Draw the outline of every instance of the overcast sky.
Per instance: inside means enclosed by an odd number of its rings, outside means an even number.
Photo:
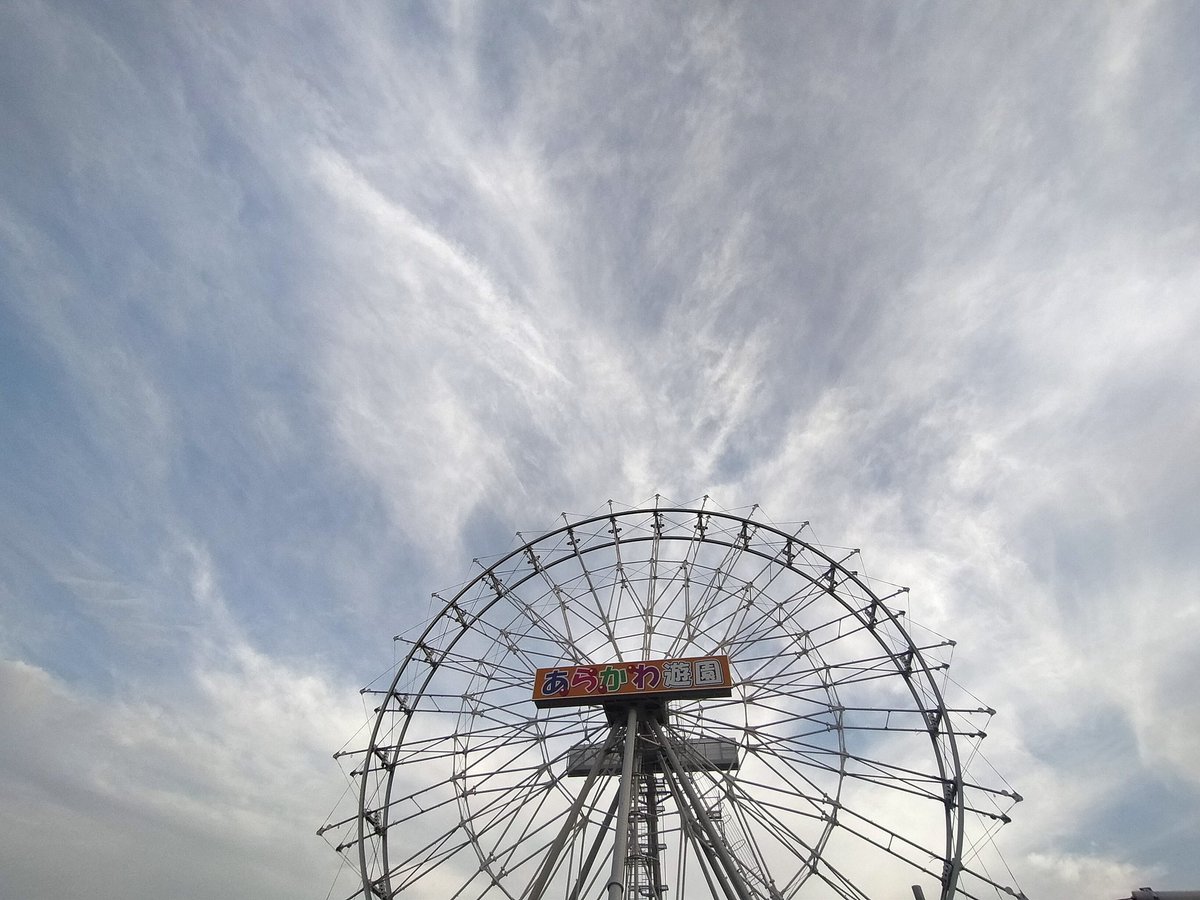
[[[867,573],[912,587],[911,617],[957,640],[955,677],[998,712],[984,751],[1024,798],[1000,842],[1017,881],[1029,896],[1113,899],[1135,887],[1200,888],[1200,70],[1200,3],[372,3],[121,3],[9,1],[0,9],[0,896],[14,900],[326,897],[339,860],[315,834],[346,784],[332,758],[365,716],[357,689],[393,664],[392,636],[430,612],[430,593],[462,581],[472,560],[611,499],[635,506],[659,493],[681,504],[707,494],[726,509],[758,503],[774,521],[808,520],[822,541],[862,548]]]

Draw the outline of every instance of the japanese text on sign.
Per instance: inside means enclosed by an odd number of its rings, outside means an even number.
[[[712,697],[731,696],[732,686],[728,656],[718,656],[543,668],[536,671],[533,698],[538,707],[574,705],[604,702],[619,699],[632,699],[640,695],[652,695],[667,699],[671,697]]]

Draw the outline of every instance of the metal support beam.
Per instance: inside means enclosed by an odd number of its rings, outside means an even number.
[[[540,900],[556,866],[558,858],[576,824],[587,797],[599,774],[606,754],[616,743],[618,730],[615,726],[610,729],[609,734],[588,775],[564,821],[562,826],[527,893],[521,896],[530,900]]]
[[[636,755],[636,748],[638,725],[638,710],[634,704],[628,708],[621,781],[619,792],[618,812],[611,870],[607,890],[609,900],[622,900],[625,887],[625,872],[628,843],[630,811],[633,786],[633,772]]]
[[[665,761],[672,770],[685,794],[694,813],[721,862],[736,893],[740,900],[754,900],[722,837],[710,820],[702,801],[694,785],[681,764],[663,730],[656,721],[651,720],[649,724],[663,752]]]
[[[599,827],[595,838],[585,860],[579,870],[574,887],[568,900],[579,900],[600,850],[604,837],[607,833],[616,814],[620,795],[615,793],[605,817]]]
[[[662,768],[666,782],[681,818],[681,831],[685,840],[694,844],[697,851],[696,859],[702,874],[709,888],[710,895],[716,899],[718,885],[726,900],[739,900],[725,875],[720,861],[716,856],[711,844],[705,842],[696,818],[691,814],[691,806],[682,792],[669,765],[663,760]]]

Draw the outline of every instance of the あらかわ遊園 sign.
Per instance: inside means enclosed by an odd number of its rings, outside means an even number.
[[[729,697],[732,692],[732,681],[728,658],[725,654],[712,656],[539,668],[535,676],[533,699],[538,707],[578,705],[633,699],[644,696],[666,699],[675,698]]]

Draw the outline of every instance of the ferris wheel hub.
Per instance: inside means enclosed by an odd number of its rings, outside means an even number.
[[[625,723],[630,709],[637,709],[639,721],[645,721],[654,720],[664,724],[668,721],[669,711],[668,702],[664,700],[617,700],[600,703],[604,711],[609,725],[621,725]]]

